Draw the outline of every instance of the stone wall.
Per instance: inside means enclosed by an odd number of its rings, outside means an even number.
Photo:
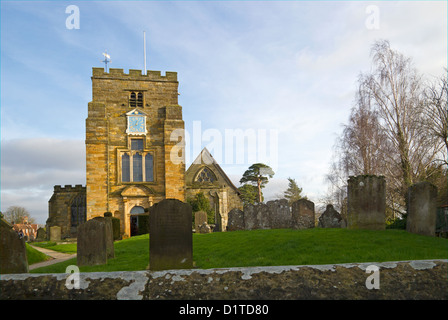
[[[394,299],[407,300],[448,299],[448,283],[446,279],[448,260],[427,260],[421,261],[340,264],[326,265],[256,267],[215,269],[195,269],[156,271],[117,272],[104,273],[100,272],[79,274],[79,288],[67,289],[66,283],[72,286],[76,283],[66,274],[16,274],[2,275],[0,281],[0,299],[34,299],[61,300],[65,299],[140,300],[164,300],[168,299],[197,300],[259,300],[326,299],[330,300],[347,299]]]

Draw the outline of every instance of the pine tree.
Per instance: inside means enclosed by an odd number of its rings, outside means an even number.
[[[258,194],[258,203],[263,201],[261,189],[268,183],[269,179],[273,177],[274,171],[269,166],[262,163],[257,163],[250,166],[249,169],[244,172],[243,176],[240,180],[241,184],[245,183],[249,183],[257,186]]]
[[[289,183],[288,188],[284,193],[284,197],[288,200],[289,204],[291,204],[296,201],[300,199],[306,199],[306,196],[302,196],[302,188],[298,187],[297,183],[296,183],[295,179],[289,178],[288,179]]]

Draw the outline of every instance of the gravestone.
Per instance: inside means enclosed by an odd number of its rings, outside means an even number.
[[[192,235],[191,224],[192,226],[192,211],[191,206],[176,199],[165,199],[153,205],[150,209],[150,270],[187,269],[192,268],[193,262]]]
[[[277,200],[268,201],[266,204],[269,209],[270,213],[270,228],[274,229],[291,228],[291,210],[288,201],[285,199],[281,199]]]
[[[338,228],[345,227],[345,222],[340,214],[334,209],[333,205],[329,204],[328,204],[323,214],[319,217],[319,221],[318,226],[322,228]]]
[[[244,218],[245,226],[246,230],[267,229],[271,229],[271,213],[268,206],[263,203],[259,203],[254,205],[251,204],[244,206]]]
[[[301,199],[292,203],[292,228],[297,229],[307,229],[315,227],[315,207],[313,202],[306,199]]]
[[[114,234],[113,225],[111,217],[105,216],[107,217],[98,217],[92,218],[99,221],[104,222],[106,245],[107,259],[110,259],[115,258],[114,251]]]
[[[36,241],[45,241],[46,239],[46,230],[43,228],[38,228],[37,231]]]
[[[348,200],[347,223],[348,228],[355,229],[385,230],[386,225],[386,217],[385,213],[386,203],[386,184],[384,176],[362,175],[364,176],[351,176],[348,181]]]
[[[429,236],[434,236],[435,232],[437,212],[437,187],[428,182],[420,182],[409,187],[408,192],[408,201],[406,230],[409,232]]]
[[[24,238],[20,238],[17,232],[13,230],[11,225],[7,222],[4,219],[0,218],[0,274],[27,273],[29,272],[28,265],[26,250],[26,246]]]
[[[199,232],[200,227],[203,223],[207,223],[207,213],[203,211],[199,211],[195,213],[195,228],[196,232]]]
[[[77,249],[77,266],[85,266],[102,265],[107,263],[107,258],[108,254],[107,247],[106,222],[104,218],[94,218],[78,226]]]
[[[244,213],[244,212],[237,208],[233,208],[228,214],[228,218],[227,231],[232,231],[245,230]]]
[[[203,224],[198,227],[198,232],[202,234],[209,233],[213,232],[212,231],[212,229],[210,225],[208,225],[205,221]]]
[[[54,226],[50,227],[50,241],[61,241],[61,227],[57,226]]]

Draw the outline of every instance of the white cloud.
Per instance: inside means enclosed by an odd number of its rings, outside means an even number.
[[[84,140],[64,140],[36,138],[29,139],[1,140],[1,210],[5,211],[9,206],[17,205],[27,208],[31,215],[40,223],[44,223],[48,215],[48,201],[52,194],[54,185],[79,184],[85,185],[85,153]]]
[[[54,184],[81,184],[85,181],[84,130],[84,121],[90,96],[90,67],[101,67],[101,54],[106,48],[112,57],[112,68],[142,68],[142,30],[147,33],[148,69],[178,71],[180,96],[186,128],[191,128],[193,120],[201,120],[204,129],[212,128],[224,135],[225,129],[275,129],[279,132],[278,154],[278,171],[264,192],[274,195],[283,191],[287,177],[295,178],[313,200],[326,190],[323,179],[331,159],[335,135],[341,131],[341,124],[347,120],[352,103],[358,74],[370,69],[370,47],[376,39],[388,39],[393,47],[413,58],[419,71],[433,75],[440,75],[447,60],[447,2],[311,2],[307,1],[175,2],[79,2],[81,30],[65,30],[65,4],[19,3],[2,3],[2,101],[1,120],[2,142],[2,206],[15,201],[27,201],[18,195],[29,193],[29,199],[39,197],[45,188],[50,195]],[[380,30],[370,30],[365,27],[366,7],[372,4],[380,9]],[[227,174],[239,178],[251,163],[238,166],[220,163]],[[50,119],[60,122],[50,126]],[[25,55],[32,52],[33,60]],[[25,81],[21,75],[28,71]]]

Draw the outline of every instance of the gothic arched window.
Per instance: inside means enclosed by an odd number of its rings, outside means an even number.
[[[215,175],[209,168],[205,167],[201,169],[196,176],[195,181],[198,182],[208,182],[212,183],[217,180],[217,179]]]
[[[85,222],[86,220],[86,195],[84,194],[78,194],[73,200],[71,204],[71,223],[72,227],[76,227]]]

